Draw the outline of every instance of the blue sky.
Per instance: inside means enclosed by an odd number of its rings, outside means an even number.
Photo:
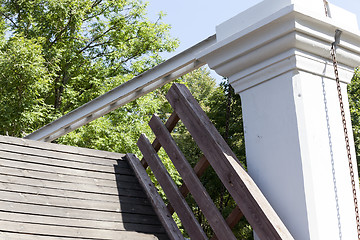
[[[221,23],[243,11],[262,1],[260,0],[183,0],[179,1],[169,0],[146,0],[149,2],[148,11],[149,17],[153,20],[155,20],[158,12],[162,11],[167,14],[164,19],[164,21],[172,26],[171,35],[179,39],[181,44],[175,53],[163,55],[166,59],[190,47],[215,33],[215,27]],[[359,27],[360,25],[360,0],[327,0],[333,4],[341,7],[356,14],[358,17]],[[323,1],[321,0],[313,0],[316,1]]]

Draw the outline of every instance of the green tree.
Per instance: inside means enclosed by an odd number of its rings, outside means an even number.
[[[10,105],[7,109],[9,115],[0,128],[0,134],[9,134],[15,136],[21,136],[36,129],[45,122],[49,122],[56,116],[62,115],[76,108],[161,62],[160,52],[172,51],[179,43],[168,35],[169,26],[161,21],[162,15],[154,23],[146,18],[146,5],[140,1],[128,0],[1,0],[0,5],[2,54],[10,57],[14,61],[19,61],[18,67],[29,68],[20,73],[7,64],[8,60],[3,58],[1,64],[7,77],[32,87],[28,90],[35,102],[31,103],[24,99],[33,109],[38,108],[43,114],[45,108],[47,113],[40,122],[30,122],[18,117],[32,111],[28,107],[18,108],[14,105]],[[15,95],[19,94],[14,85],[9,85],[8,91]],[[50,105],[52,109],[51,115],[48,111]],[[17,43],[20,49],[15,49]],[[41,86],[41,91],[35,86]],[[20,129],[26,125],[26,129]],[[37,85],[38,81],[43,84]]]
[[[21,136],[25,132],[30,132],[34,128],[38,128],[45,124],[50,118],[48,116],[51,111],[51,107],[45,103],[44,95],[49,91],[49,73],[44,65],[45,61],[41,54],[42,49],[35,41],[27,39],[23,37],[18,36],[1,43],[0,52],[0,97],[0,124],[1,134],[8,134],[17,136]]]
[[[353,131],[355,145],[356,153],[356,157],[358,169],[360,168],[360,69],[356,67],[355,72],[351,84],[348,85],[349,102]]]

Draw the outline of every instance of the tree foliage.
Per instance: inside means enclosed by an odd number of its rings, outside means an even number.
[[[146,18],[146,5],[140,1],[126,0],[0,0],[0,11],[1,17],[0,31],[1,47],[3,58],[1,59],[2,83],[8,86],[7,91],[12,95],[11,99],[19,104],[8,104],[7,109],[8,116],[0,115],[1,128],[0,134],[9,134],[15,136],[21,136],[34,130],[45,123],[76,108],[161,62],[160,52],[173,50],[177,45],[177,40],[171,39],[168,32],[169,26],[161,21],[162,15],[154,22]],[[29,115],[33,116],[33,112],[40,117],[41,121],[29,121],[19,116]],[[16,119],[16,124],[9,119]]]
[[[356,157],[358,169],[360,169],[360,69],[356,67],[355,72],[351,84],[348,85],[349,102],[353,131],[355,145],[356,153]]]

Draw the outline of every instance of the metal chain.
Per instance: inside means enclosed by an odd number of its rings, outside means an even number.
[[[341,88],[340,83],[338,71],[338,67],[336,57],[336,44],[332,44],[331,50],[331,54],[333,62],[334,69],[336,80],[338,95],[339,100],[342,119],[343,128],[344,132],[346,145],[348,161],[350,173],[352,188],[355,211],[357,228],[358,239],[360,240],[360,222],[359,213],[358,202],[356,192],[356,186],[351,155],[350,146],[347,127],[345,116],[344,106],[342,98]]]

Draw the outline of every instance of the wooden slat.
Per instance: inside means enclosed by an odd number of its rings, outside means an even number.
[[[7,136],[0,136],[0,144],[8,144],[16,146],[25,147],[25,149],[30,150],[35,149],[40,152],[44,151],[48,151],[52,152],[56,154],[65,154],[67,159],[71,159],[71,155],[75,156],[76,158],[83,157],[84,159],[88,158],[90,159],[95,158],[96,160],[105,159],[120,159],[126,155],[119,153],[97,150],[91,149],[57,144],[42,142],[31,140],[18,138]]]
[[[59,236],[39,235],[38,234],[18,233],[1,231],[0,234],[0,239],[5,240],[74,240],[78,239],[83,240],[89,240],[94,238],[78,238]],[[125,240],[131,239],[135,239],[137,240],[137,236],[136,233],[134,233],[130,232],[128,235],[125,231],[125,236],[120,238],[121,237],[113,238],[118,240],[121,239],[127,239]],[[152,235],[148,236],[148,238],[146,239],[152,240],[157,239],[161,240],[164,239],[168,239],[167,237],[161,234],[156,234],[156,236]],[[140,236],[144,236],[144,234],[139,234]]]
[[[117,203],[106,202],[87,200],[71,199],[58,197],[42,196],[38,196],[34,194],[19,193],[0,191],[0,200],[5,201],[10,203],[14,202],[19,203],[23,203],[35,205],[51,206],[64,208],[79,209],[91,210],[107,212],[123,212],[143,214],[150,214],[150,215],[154,213],[152,207],[149,205],[138,204],[132,203]]]
[[[227,224],[219,211],[216,207],[211,198],[197,176],[185,157],[164,125],[158,116],[153,115],[149,123],[149,125],[175,166],[187,187],[190,191],[194,199],[197,203],[213,230],[218,237],[222,239],[231,239],[236,240],[236,239],[231,230]]]
[[[139,233],[134,231],[122,231],[99,229],[80,228],[59,226],[46,225],[45,228],[43,224],[29,223],[20,223],[0,220],[0,231],[8,231],[21,233],[42,235],[53,236],[70,237],[82,239],[102,239],[106,240],[121,239],[127,240],[130,239],[134,239],[153,240],[156,235],[152,234]]]
[[[116,164],[125,156],[121,154],[114,155],[119,158],[110,158],[112,155],[109,156],[107,153],[104,157],[96,156],[82,155],[69,152],[55,151],[51,149],[43,149],[32,146],[21,145],[8,143],[0,142],[0,150],[9,152],[18,153],[34,156],[41,157],[46,157],[51,159],[60,160],[66,161],[72,163],[85,163],[91,165],[96,165],[94,166],[101,165],[110,166]],[[92,153],[93,151],[88,152]],[[125,163],[125,161],[121,161]],[[54,145],[56,144],[51,144]]]
[[[40,197],[60,197],[68,199],[77,200],[90,200],[94,201],[115,203],[119,204],[119,201],[125,203],[143,204],[145,205],[149,203],[147,199],[134,196],[123,196],[114,194],[112,195],[108,194],[104,194],[100,192],[95,193],[79,192],[80,191],[65,190],[57,188],[51,188],[39,187],[22,184],[7,182],[0,182],[0,191],[5,191],[23,194],[34,194]]]
[[[171,132],[173,130],[180,119],[174,111],[166,122],[165,125],[169,132]],[[160,151],[161,145],[160,143],[156,137],[152,144],[153,147],[156,152]],[[147,160],[143,158],[141,161],[142,164],[145,169],[149,166],[148,165],[146,161]]]
[[[236,206],[226,219],[226,222],[230,228],[231,229],[233,229],[243,216],[243,214],[239,208],[240,207]],[[210,165],[210,163],[209,163],[204,155],[203,154],[197,163],[194,168],[194,171],[198,177],[201,177],[206,170]],[[189,191],[185,184],[181,184],[183,185],[180,188],[180,190],[181,194],[185,197],[188,195]],[[175,211],[174,210],[170,203],[166,206],[171,214]],[[217,239],[216,236],[211,239]]]
[[[137,183],[136,177],[132,175],[110,174],[105,174],[106,178],[98,178],[96,173],[91,175],[94,177],[88,176],[84,176],[68,175],[64,173],[45,172],[40,168],[37,170],[33,170],[21,168],[14,166],[12,166],[8,163],[9,166],[5,166],[3,161],[0,170],[0,176],[13,176],[43,180],[41,179],[48,180],[59,182],[74,183],[83,183],[87,184],[92,183],[97,186],[114,187],[120,183],[124,183],[124,188],[128,184]],[[1,156],[0,159],[1,162]]]
[[[79,162],[71,161],[60,159],[55,159],[44,156],[36,156],[30,155],[26,153],[19,153],[11,152],[0,150],[0,155],[2,159],[16,159],[17,162],[23,162],[39,164],[48,166],[61,167],[67,169],[78,169],[82,170],[109,173],[114,173],[114,165],[120,168],[128,168],[127,164],[124,160],[120,164],[106,165],[96,165],[88,163]]]
[[[122,231],[130,230],[133,231],[137,231],[145,233],[163,233],[164,231],[163,227],[159,224],[146,223],[138,224],[140,223],[119,222],[105,221],[82,219],[60,218],[57,217],[47,216],[32,215],[19,213],[6,212],[0,211],[0,220],[11,222],[15,224],[30,223],[42,224],[46,225],[67,227],[72,228],[86,228],[95,230],[100,229]]]
[[[127,161],[123,159],[124,155],[120,154],[65,146],[0,136],[0,239],[32,239],[144,239],[169,239],[155,212]]]
[[[59,191],[64,190],[77,191],[83,193],[83,192],[88,193],[101,193],[105,195],[110,195],[129,196],[133,197],[146,198],[146,196],[142,190],[137,187],[133,187],[136,189],[131,189],[131,186],[134,186],[134,184],[130,184],[129,186],[125,186],[124,188],[121,186],[116,187],[116,186],[111,187],[103,186],[98,186],[94,184],[73,183],[69,182],[58,182],[50,180],[44,179],[40,179],[24,178],[12,176],[0,175],[0,181],[4,183],[9,182],[17,183],[25,185],[35,186],[55,189],[59,189]]]
[[[237,205],[234,209],[229,215],[226,219],[227,224],[228,224],[231,229],[235,227],[235,226],[241,219],[244,215],[243,214],[238,206]]]
[[[177,240],[184,239],[182,235],[172,217],[165,205],[148,175],[143,167],[143,166],[139,160],[135,155],[131,154],[127,154],[126,157],[128,161],[132,167],[135,173],[138,178],[140,183],[143,187],[155,210],[159,218],[167,232],[171,240]]]
[[[140,150],[143,154],[155,176],[163,189],[168,199],[176,211],[184,226],[191,239],[207,239],[207,237],[203,230],[197,221],[193,213],[183,197],[180,192],[173,180],[172,180],[165,167],[162,163],[148,139],[147,139],[143,133],[138,140],[138,146]]]
[[[130,168],[123,168],[114,166],[114,172],[96,172],[87,170],[76,169],[57,166],[53,166],[28,162],[14,161],[14,159],[10,159],[4,158],[0,155],[0,160],[3,166],[16,168],[24,170],[36,170],[44,172],[54,173],[58,173],[66,175],[75,176],[79,176],[91,178],[91,176],[96,175],[96,178],[107,179],[113,178],[113,173],[118,173],[126,175],[134,175]]]
[[[171,88],[166,96],[171,105],[199,146],[219,177],[242,211],[250,224],[254,229],[260,239],[294,239],[291,235],[276,213],[268,202],[252,179],[242,167],[239,161],[213,125],[189,91],[184,85],[178,84],[174,84]]]
[[[64,222],[68,219],[83,220],[88,220],[110,222],[121,222],[143,224],[150,224],[154,225],[159,222],[155,214],[153,215],[148,215],[141,213],[130,213],[115,211],[100,211],[85,209],[79,209],[59,207],[48,205],[37,205],[24,203],[12,202],[4,201],[0,200],[0,211],[5,212],[17,213],[21,214],[25,214],[31,217],[32,215],[50,217],[55,217],[61,219],[65,219]]]
[[[205,171],[210,165],[205,156],[202,156],[197,163],[194,168],[194,171],[197,176],[197,177],[201,177]],[[189,194],[189,191],[185,184],[183,183],[179,189],[182,195],[185,197]],[[174,210],[170,203],[167,206],[167,208],[171,214],[174,213]]]

